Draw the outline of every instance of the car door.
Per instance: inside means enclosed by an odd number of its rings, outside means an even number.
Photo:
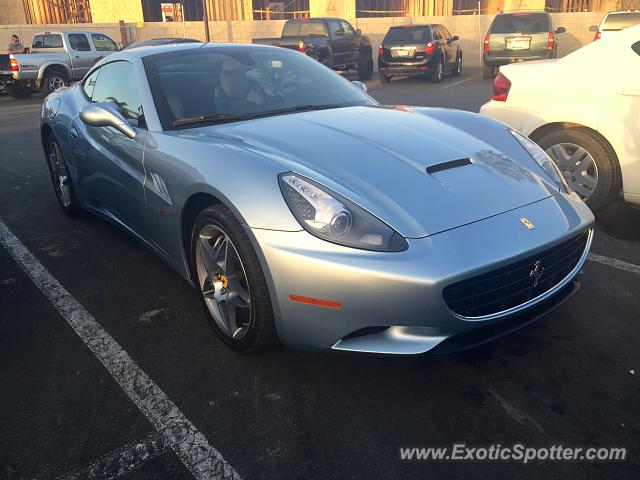
[[[345,63],[358,63],[360,55],[360,37],[356,33],[354,29],[347,21],[343,20],[339,20],[341,26],[344,33],[345,46],[346,50],[345,55]]]
[[[93,51],[87,35],[83,33],[71,33],[67,35],[69,55],[70,55],[74,79],[82,79],[94,64],[95,56],[95,52]]]
[[[146,203],[144,193],[144,179],[143,156],[147,135],[134,65],[122,60],[106,64],[87,78],[83,86],[88,102],[109,102],[115,104],[122,115],[136,130],[136,138],[130,139],[112,127],[99,127],[87,126],[76,116],[70,129],[70,141],[78,176],[85,202],[91,207],[114,219],[133,233],[143,238],[146,236],[147,224]]]
[[[453,41],[452,36],[448,29],[442,25],[440,27],[442,34],[444,38],[444,46],[447,53],[447,61],[444,68],[452,69],[455,65],[457,54],[457,44]]]
[[[333,65],[343,65],[347,61],[345,57],[347,50],[347,45],[348,45],[344,30],[338,20],[327,20],[327,26],[328,26],[331,39],[331,43],[333,59]]]
[[[446,69],[449,63],[449,52],[447,46],[445,36],[442,27],[439,25],[435,27],[434,35],[435,33],[435,41],[438,46],[438,51],[440,51],[443,57],[443,68]]]

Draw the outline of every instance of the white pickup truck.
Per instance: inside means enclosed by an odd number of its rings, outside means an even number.
[[[49,93],[69,84],[73,81],[82,79],[89,70],[98,60],[111,53],[118,50],[118,45],[107,35],[97,32],[73,31],[53,31],[34,34],[30,53],[18,54],[6,54],[0,55],[0,83],[9,95],[15,98],[27,98],[34,90],[42,90]]]

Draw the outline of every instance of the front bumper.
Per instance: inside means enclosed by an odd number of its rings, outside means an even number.
[[[346,350],[372,353],[415,354],[431,351],[459,349],[481,342],[469,339],[482,338],[486,341],[533,321],[557,307],[573,293],[570,287],[577,273],[572,274],[554,295],[536,302],[526,310],[482,321],[465,319],[452,313],[443,300],[442,291],[445,286],[508,264],[546,249],[591,227],[594,217],[588,208],[574,195],[559,195],[477,222],[424,238],[409,239],[409,250],[398,253],[367,252],[339,246],[318,239],[305,232],[286,232],[252,229],[269,285],[279,337],[284,344],[297,348]],[[288,297],[292,294],[333,301],[341,304],[340,308],[325,308],[293,301]],[[519,220],[524,216],[535,224],[534,230],[526,230]]]

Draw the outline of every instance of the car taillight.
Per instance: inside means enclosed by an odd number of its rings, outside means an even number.
[[[549,32],[548,39],[547,49],[548,51],[552,51],[553,49],[555,40],[553,32]]]
[[[594,41],[599,40],[601,37],[601,31],[599,30],[597,30],[594,37]]]
[[[492,99],[496,101],[506,101],[508,96],[511,85],[511,83],[508,78],[501,73],[500,72],[494,80],[493,85],[493,95]]]
[[[487,33],[484,40],[483,48],[483,52],[485,53],[489,52],[489,45],[490,35],[491,34]]]
[[[426,55],[431,55],[434,53],[435,47],[434,43],[432,42],[428,42],[427,44],[426,42],[425,51]]]
[[[378,56],[380,59],[383,55],[383,46],[381,43],[379,46],[378,52]]]
[[[16,72],[20,71],[20,69],[19,64],[17,60],[13,58],[10,59],[10,64],[11,70],[12,72]]]
[[[304,41],[300,40],[298,44],[298,48],[299,52],[304,53],[306,53],[306,49]]]

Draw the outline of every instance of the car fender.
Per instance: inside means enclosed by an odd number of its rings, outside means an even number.
[[[52,67],[60,68],[66,72],[68,78],[72,78],[72,72],[69,66],[65,64],[58,61],[47,61],[40,65],[38,72],[37,81],[41,82],[44,77],[47,68]]]

